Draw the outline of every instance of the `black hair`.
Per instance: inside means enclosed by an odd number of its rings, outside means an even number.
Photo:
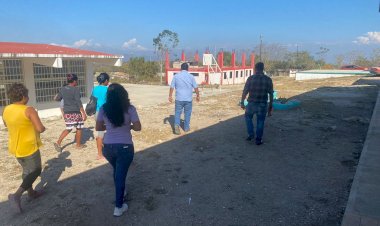
[[[188,63],[182,63],[181,66],[181,70],[186,70],[187,72],[189,67]]]
[[[124,113],[128,111],[130,104],[130,102],[127,90],[121,85],[117,83],[112,83],[108,88],[106,99],[106,103],[103,106],[104,112],[106,116],[115,127],[121,127],[124,123]]]
[[[260,62],[259,62],[255,64],[255,68],[256,72],[263,72],[264,70],[264,63]]]
[[[76,74],[67,74],[67,83],[73,83],[73,82],[78,80],[78,78]]]
[[[7,93],[11,103],[13,103],[21,101],[23,98],[24,97],[28,97],[28,90],[23,84],[19,83],[14,83],[8,88]]]
[[[98,75],[96,79],[99,84],[102,84],[106,82],[107,81],[109,81],[110,77],[108,74],[103,72],[104,73],[100,73],[102,74]]]

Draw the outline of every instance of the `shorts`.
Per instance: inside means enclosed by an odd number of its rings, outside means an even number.
[[[84,122],[81,113],[66,113],[63,115],[65,122],[67,131],[68,130],[72,130],[73,128],[80,129],[84,128]]]
[[[36,152],[29,156],[23,157],[18,157],[17,160],[22,167],[23,171],[22,176],[23,179],[25,179],[27,175],[39,169],[41,169],[41,157],[40,152],[38,149]]]
[[[104,135],[106,131],[95,131],[97,132],[96,137],[101,138],[103,139],[104,137]],[[98,110],[95,114],[95,122],[96,122],[98,115]]]

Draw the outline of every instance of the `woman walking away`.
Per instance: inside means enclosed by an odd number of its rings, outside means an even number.
[[[61,144],[64,138],[70,133],[73,128],[76,128],[75,141],[76,139],[76,148],[79,149],[85,148],[86,146],[81,144],[82,130],[84,126],[84,122],[87,117],[83,108],[82,103],[80,99],[80,92],[77,86],[78,84],[78,78],[76,74],[67,74],[67,85],[61,88],[60,92],[56,96],[56,101],[64,100],[64,106],[63,106],[65,125],[66,123],[66,128],[61,134],[54,146],[57,151],[60,152],[62,151]]]
[[[97,86],[93,89],[93,93],[92,95],[97,98],[97,103],[95,117],[96,121],[97,117],[100,107],[106,102],[106,95],[108,88],[109,81],[110,77],[107,73],[101,73],[97,78],[99,85]],[[96,137],[96,142],[98,151],[98,155],[97,159],[104,159],[102,152],[103,143],[104,131],[95,131],[97,132]]]
[[[113,215],[119,217],[128,209],[128,205],[123,202],[125,187],[125,183],[128,170],[134,156],[134,147],[132,139],[131,129],[135,131],[141,131],[141,124],[135,107],[130,104],[127,91],[120,84],[114,83],[108,87],[106,102],[100,109],[98,115],[96,123],[96,130],[101,131],[108,130],[104,137],[103,155],[113,167],[113,173],[116,196],[115,206]]]
[[[37,191],[33,189],[32,185],[37,178],[41,173],[41,158],[39,149],[41,145],[40,133],[44,132],[45,128],[40,119],[36,110],[32,107],[26,105],[29,99],[28,95],[28,91],[24,85],[16,83],[11,85],[8,91],[8,96],[10,99],[11,104],[5,107],[3,114],[3,118],[4,124],[8,129],[9,138],[8,143],[9,152],[16,157],[17,160],[22,167],[23,171],[22,178],[22,183],[15,193],[8,196],[10,204],[20,213],[22,212],[21,203],[21,197],[24,191],[27,191],[30,198],[34,199],[39,197],[42,193],[41,191]]]

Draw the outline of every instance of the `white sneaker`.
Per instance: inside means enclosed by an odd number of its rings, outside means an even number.
[[[128,206],[125,202],[121,208],[115,207],[113,215],[116,217],[119,217],[123,215],[123,213],[127,211],[128,210]]]

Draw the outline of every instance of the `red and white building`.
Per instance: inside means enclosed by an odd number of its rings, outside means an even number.
[[[81,94],[82,102],[86,103],[91,93],[94,83],[93,79],[94,71],[93,69],[94,63],[98,63],[108,65],[121,66],[123,56],[121,56],[105,53],[97,52],[44,44],[19,43],[9,42],[0,42],[0,113],[9,102],[6,91],[10,84],[15,83],[22,83],[28,88],[30,100],[28,104],[36,108],[42,118],[60,114],[59,104],[52,99],[61,87],[66,83],[66,74],[73,73],[78,75],[79,87]]]
[[[193,74],[198,85],[199,84],[215,84],[222,85],[241,84],[245,83],[248,77],[253,74],[253,69],[255,61],[255,57],[253,53],[250,54],[250,65],[246,65],[246,54],[242,52],[241,60],[241,64],[239,65],[236,64],[236,53],[232,51],[231,58],[231,65],[223,65],[224,56],[224,52],[220,51],[217,56],[217,59],[214,59],[212,55],[206,52],[203,58],[203,66],[189,66],[189,73]],[[177,67],[170,67],[169,53],[167,53],[165,62],[166,76],[166,84],[169,86],[174,76],[181,71],[179,63]],[[194,57],[193,62],[199,62],[199,56],[197,51]],[[187,62],[186,57],[183,51],[181,57],[181,62]],[[205,56],[209,56],[213,58],[210,59],[210,63],[205,63]]]

